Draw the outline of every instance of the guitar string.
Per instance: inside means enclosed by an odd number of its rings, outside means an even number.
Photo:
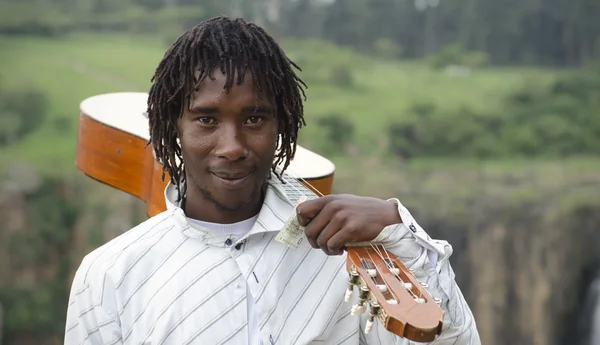
[[[411,290],[413,289],[407,289],[404,285],[406,283],[399,274],[394,276],[402,283],[404,288],[411,294],[413,298],[420,298]],[[400,271],[400,269],[396,267],[395,268],[393,264],[394,262],[389,255],[389,252],[386,251],[385,255],[389,261],[390,262],[386,262],[386,266],[387,265],[389,269],[396,268]],[[380,249],[372,245],[371,245],[376,252],[377,252],[380,257],[384,256]],[[417,290],[421,293],[420,287],[417,287]],[[411,282],[408,283],[412,284]]]
[[[400,303],[400,299],[396,294],[391,288],[386,280],[387,279],[382,278],[383,281],[387,289],[395,300],[396,300],[397,303]],[[375,262],[369,250],[366,250],[366,251],[370,258],[372,263],[374,263]],[[375,270],[381,274],[381,271],[379,267],[378,266],[380,265],[375,265]],[[385,262],[382,263],[385,265]],[[386,260],[381,260],[384,261]]]
[[[419,293],[418,295],[414,294],[411,289],[410,291],[413,296],[413,297],[421,299],[423,298],[423,292],[421,288],[421,286],[416,286],[417,289]],[[386,251],[386,254],[390,263],[393,265],[394,262],[389,255],[389,252]],[[403,284],[405,283],[403,279],[398,274],[398,278]],[[382,256],[382,254],[380,254],[378,255]]]

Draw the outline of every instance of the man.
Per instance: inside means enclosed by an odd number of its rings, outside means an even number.
[[[277,165],[287,166],[294,153],[299,128],[303,125],[303,83],[292,70],[296,66],[264,30],[243,20],[218,17],[202,23],[182,35],[167,52],[157,68],[149,94],[148,107],[152,145],[171,179],[165,193],[168,210],[146,221],[87,255],[76,273],[72,287],[66,325],[65,344],[265,344],[412,344],[386,331],[378,322],[368,335],[363,331],[367,315],[351,316],[350,310],[357,296],[349,303],[343,302],[348,280],[345,265],[344,244],[365,241],[380,242],[403,261],[427,287],[445,311],[443,332],[435,344],[475,345],[480,343],[473,316],[454,280],[448,258],[452,251],[449,244],[429,238],[398,200],[385,200],[347,195],[333,195],[302,202],[297,209],[283,189]],[[278,233],[296,211],[298,220],[305,228],[306,239],[294,250],[275,240]]]

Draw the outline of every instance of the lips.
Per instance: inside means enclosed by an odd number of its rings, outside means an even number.
[[[237,188],[242,187],[244,183],[248,178],[251,174],[251,172],[211,172],[216,178],[220,183],[222,185],[227,188]]]
[[[221,179],[232,180],[236,180],[244,178],[250,174],[250,172],[233,172],[235,173],[229,172],[212,172],[212,174]]]

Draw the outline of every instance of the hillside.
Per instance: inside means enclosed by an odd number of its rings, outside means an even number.
[[[498,107],[505,94],[527,82],[549,83],[558,72],[549,70],[514,68],[491,68],[474,71],[469,77],[458,77],[446,72],[433,70],[424,62],[393,62],[363,56],[327,43],[316,41],[287,40],[283,44],[291,57],[300,63],[304,70],[301,74],[309,86],[307,93],[306,114],[308,125],[301,133],[301,143],[318,151],[328,153],[327,135],[315,121],[321,117],[337,114],[349,119],[354,126],[353,146],[369,156],[380,155],[385,144],[381,139],[389,120],[402,118],[414,103],[431,103],[442,109],[458,109],[465,106],[475,109],[494,109]],[[154,70],[168,45],[156,37],[109,34],[78,34],[63,39],[18,38],[0,37],[0,84],[9,89],[36,89],[47,95],[49,103],[48,116],[36,130],[17,144],[2,150],[0,158],[33,162],[46,173],[60,174],[73,169],[79,102],[87,97],[101,93],[123,91],[147,91]]]

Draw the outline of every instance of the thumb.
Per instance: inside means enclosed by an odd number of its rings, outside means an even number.
[[[312,200],[306,200],[301,202],[297,205],[295,209],[298,222],[302,226],[307,226],[310,221],[316,217],[320,211],[322,206],[321,205],[322,201],[319,199],[314,199]]]
[[[296,217],[298,222],[301,226],[305,227],[309,224],[312,219],[306,216],[305,215],[306,212],[302,212],[297,206],[296,211]]]

